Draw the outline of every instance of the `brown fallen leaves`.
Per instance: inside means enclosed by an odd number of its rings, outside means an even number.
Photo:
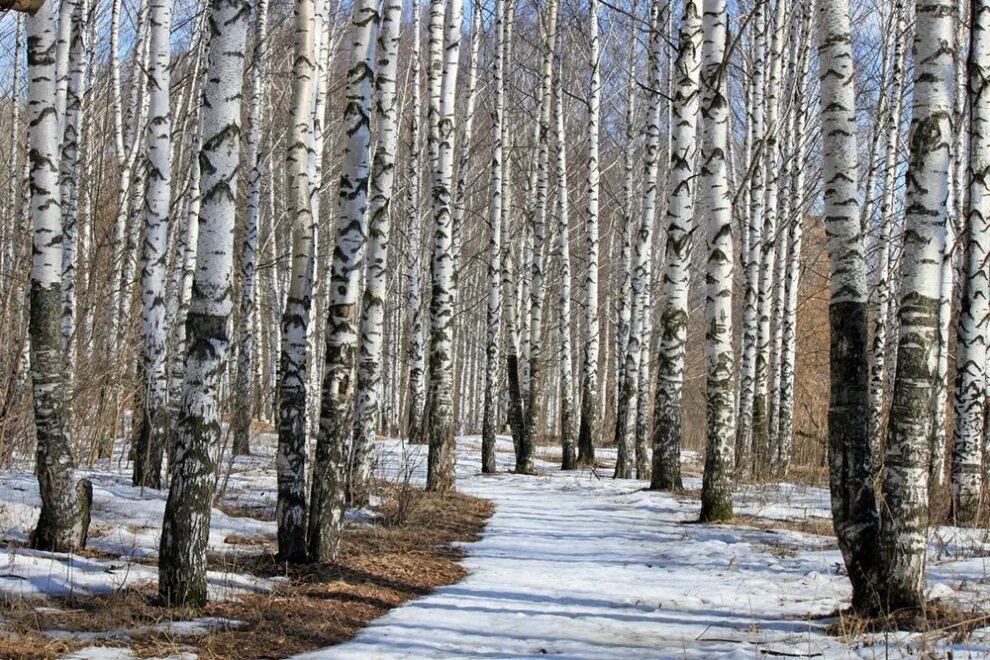
[[[124,590],[111,596],[9,602],[1,604],[0,655],[5,658],[53,658],[90,645],[128,647],[141,657],[162,656],[192,650],[201,658],[279,658],[349,640],[369,622],[405,602],[462,579],[466,573],[459,563],[464,553],[451,544],[476,540],[493,512],[491,502],[452,492],[442,496],[399,488],[387,489],[380,523],[347,528],[340,559],[332,564],[291,566],[276,561],[272,546],[259,554],[232,553],[210,557],[211,567],[268,577],[283,576],[288,580],[271,594],[245,596],[233,601],[211,602],[201,611],[168,610],[158,604],[154,587]],[[218,625],[207,633],[181,637],[160,624],[200,617],[215,617],[240,622],[237,627]],[[96,638],[52,637],[51,631],[87,633],[109,633]],[[265,544],[257,539],[235,537],[227,540],[255,548]]]

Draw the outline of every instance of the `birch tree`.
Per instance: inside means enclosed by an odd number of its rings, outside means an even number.
[[[60,328],[61,314],[61,215],[60,210],[58,116],[55,110],[56,95],[55,34],[53,3],[45,3],[26,19],[28,70],[28,139],[30,170],[30,208],[33,240],[30,293],[30,367],[36,436],[36,470],[41,500],[41,513],[30,540],[32,548],[58,552],[68,552],[85,546],[88,510],[72,482],[74,466],[65,407],[66,397]]]
[[[453,489],[455,478],[454,467],[456,446],[453,413],[453,314],[454,310],[453,287],[454,270],[452,198],[453,152],[454,147],[456,88],[461,34],[462,0],[449,0],[445,12],[444,40],[439,112],[436,119],[437,147],[437,152],[432,189],[434,239],[431,269],[429,380],[425,421],[429,429],[427,489],[441,492]],[[431,66],[436,67],[438,63],[432,60]]]
[[[906,27],[904,2],[895,0],[894,8],[894,28],[893,63],[891,76],[890,111],[886,114],[883,195],[881,206],[881,231],[876,267],[878,275],[875,288],[875,303],[870,387],[871,391],[870,430],[874,459],[879,461],[879,450],[883,433],[885,394],[887,379],[887,360],[891,289],[891,274],[890,257],[894,231],[895,197],[901,117],[903,105],[903,91]]]
[[[371,122],[376,30],[378,21],[377,4],[372,0],[362,0],[353,9],[350,37],[352,58],[347,77],[347,99],[343,119],[346,136],[339,188],[336,241],[330,278],[325,357],[320,419],[310,499],[308,547],[310,561],[326,561],[336,557],[339,552],[344,513],[345,463],[347,441],[354,429],[349,409],[353,393],[351,385],[356,362],[359,288],[368,232],[368,188],[370,172]]]
[[[787,474],[790,465],[793,431],[794,415],[798,293],[800,284],[801,260],[805,206],[806,122],[809,105],[807,90],[812,10],[810,3],[805,0],[798,3],[799,22],[796,64],[794,74],[796,78],[789,140],[791,144],[789,207],[788,219],[790,223],[785,239],[789,242],[781,341],[779,427],[774,463],[776,474],[783,476]]]
[[[585,295],[585,329],[581,392],[581,406],[578,439],[578,463],[589,465],[594,463],[594,440],[599,431],[600,405],[598,363],[599,359],[600,327],[598,311],[599,301],[599,190],[600,186],[599,141],[601,104],[600,54],[598,0],[589,0],[589,57],[590,79],[588,94],[587,211],[585,224],[586,256],[587,262],[584,279]]]
[[[902,262],[900,303],[898,314],[900,330],[883,478],[879,549],[882,568],[878,582],[881,607],[887,610],[922,606],[928,518],[928,472],[930,463],[931,405],[936,389],[939,309],[942,260],[945,242],[951,135],[951,90],[953,52],[941,45],[951,43],[953,3],[949,0],[921,0],[916,7],[916,27],[913,51],[915,67],[910,152],[905,203],[905,242]]]
[[[149,15],[149,118],[147,123],[144,210],[145,226],[141,260],[141,283],[143,342],[141,365],[143,380],[140,417],[136,438],[133,477],[134,485],[161,489],[161,472],[165,437],[168,431],[167,382],[165,363],[166,350],[166,287],[171,184],[171,164],[170,51],[171,3],[167,0],[152,0]]]
[[[834,528],[852,586],[852,604],[855,609],[870,610],[875,606],[876,584],[878,517],[873,486],[868,420],[869,404],[868,365],[868,299],[865,251],[857,204],[857,162],[854,76],[848,0],[817,0],[816,20],[822,105],[821,122],[823,153],[824,217],[829,253],[831,297],[829,303],[830,335],[830,379],[828,445],[829,476]]]
[[[499,343],[501,331],[502,299],[502,249],[501,240],[503,217],[503,146],[505,93],[504,72],[505,28],[505,0],[495,0],[495,38],[492,86],[494,93],[491,115],[492,129],[491,186],[488,221],[488,235],[489,245],[487,270],[488,286],[486,305],[486,355],[482,434],[482,472],[495,473],[497,468],[495,447],[497,426]]]
[[[753,416],[757,382],[757,358],[759,338],[759,307],[760,269],[762,258],[762,224],[764,209],[764,161],[762,157],[766,129],[764,119],[764,53],[766,46],[765,3],[759,2],[754,7],[751,22],[753,26],[753,56],[747,131],[751,132],[748,197],[748,226],[745,230],[743,266],[745,273],[744,285],[742,355],[736,449],[737,468],[745,473],[752,465]]]
[[[704,0],[702,13],[701,126],[699,201],[707,219],[706,316],[706,456],[703,476],[700,519],[706,523],[732,519],[732,476],[734,468],[735,434],[735,407],[734,384],[735,356],[732,345],[733,334],[732,283],[733,264],[732,207],[728,184],[726,156],[729,138],[729,107],[727,76],[724,59],[728,34],[728,14],[726,0]]]
[[[251,105],[249,111],[249,130],[247,140],[247,161],[250,165],[248,201],[241,246],[240,265],[242,289],[239,308],[238,355],[234,397],[232,449],[235,455],[250,455],[250,428],[255,406],[251,382],[255,366],[253,343],[256,302],[256,278],[257,248],[261,202],[263,154],[261,147],[261,127],[265,120],[264,85],[267,72],[268,0],[259,0],[255,6],[255,31],[251,72]]]
[[[354,437],[351,452],[349,486],[352,499],[359,503],[364,501],[365,488],[371,475],[370,447],[375,437],[376,424],[381,411],[380,393],[382,385],[382,347],[384,327],[388,256],[390,236],[390,216],[398,135],[398,112],[396,100],[396,78],[401,17],[401,0],[387,0],[382,10],[378,38],[375,86],[378,143],[374,155],[371,171],[366,282],[362,300]]]
[[[568,470],[576,468],[576,456],[573,431],[574,417],[571,328],[571,278],[569,236],[569,218],[565,120],[564,116],[562,72],[558,69],[554,91],[555,103],[556,148],[557,208],[559,241],[558,245],[561,285],[559,301],[559,319],[560,353],[559,357],[560,419],[562,454],[562,469]],[[562,57],[562,47],[563,39],[558,37],[558,57]]]
[[[278,489],[277,510],[279,556],[285,561],[300,562],[307,558],[306,531],[306,465],[307,335],[310,319],[313,260],[313,223],[308,157],[308,143],[312,125],[313,80],[316,72],[314,43],[315,7],[313,0],[296,0],[294,4],[294,45],[291,132],[286,156],[287,182],[289,189],[288,210],[292,223],[292,261],[289,288],[282,317],[279,380],[277,472]]]
[[[183,397],[174,429],[175,462],[170,471],[171,483],[165,509],[159,555],[159,595],[170,605],[202,605],[207,597],[206,556],[215,473],[221,438],[219,406],[221,373],[230,342],[227,327],[232,308],[233,235],[241,126],[240,92],[242,87],[245,41],[250,5],[242,0],[210,0],[211,37],[208,61],[209,74],[202,95],[203,145],[199,155],[202,172],[197,261],[188,316]]]
[[[660,94],[662,33],[660,28],[663,10],[657,1],[652,2],[648,54],[648,76],[649,102],[645,131],[645,152],[643,158],[643,185],[640,220],[636,236],[631,289],[629,333],[625,354],[615,440],[618,448],[614,478],[631,478],[635,451],[634,444],[637,409],[640,395],[646,395],[639,391],[639,369],[644,338],[643,331],[645,310],[643,305],[645,288],[649,285],[649,272],[652,259],[652,226],[656,210],[657,184],[659,161],[661,101]]]
[[[422,182],[421,161],[421,141],[420,20],[421,9],[418,0],[413,0],[412,44],[410,57],[412,97],[409,119],[410,129],[407,176],[407,202],[411,219],[409,231],[409,301],[410,317],[409,326],[407,396],[408,418],[406,428],[411,442],[420,442],[423,438],[421,430],[425,395],[425,357],[424,353],[425,333],[423,318],[422,287],[422,232],[421,193]],[[431,0],[431,21],[434,2],[440,0]]]
[[[690,246],[694,208],[697,147],[696,131],[699,102],[699,73],[702,42],[702,18],[697,0],[685,0],[680,23],[678,48],[674,71],[676,78],[672,109],[673,119],[668,188],[666,252],[667,265],[663,284],[665,299],[660,323],[661,329],[653,435],[653,464],[651,488],[665,490],[681,488],[680,460],[682,431],[681,424],[681,397],[684,375],[684,357],[687,329]]]
[[[957,367],[955,386],[955,423],[951,470],[951,516],[958,523],[971,523],[977,518],[980,508],[980,493],[983,481],[982,475],[987,353],[987,333],[990,314],[990,284],[986,268],[990,247],[990,1],[976,0],[972,5],[972,23],[968,70],[968,90],[970,109],[969,136],[969,184],[968,239],[966,243],[964,288],[958,322],[958,338],[956,352]]]
[[[529,294],[528,363],[528,375],[523,377],[525,405],[525,428],[516,461],[516,472],[526,474],[533,473],[533,455],[535,448],[536,425],[540,414],[540,366],[542,346],[543,314],[545,291],[543,254],[546,234],[549,193],[549,145],[551,128],[550,124],[553,99],[553,67],[558,15],[558,0],[548,0],[545,16],[543,20],[539,118],[537,126],[537,157],[535,167],[535,183],[532,196],[533,222],[532,248],[530,253]]]

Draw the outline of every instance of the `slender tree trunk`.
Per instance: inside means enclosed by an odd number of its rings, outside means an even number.
[[[240,92],[242,88],[245,40],[250,6],[242,0],[210,0],[212,34],[208,59],[209,75],[202,94],[203,116],[203,147],[199,155],[202,171],[202,193],[196,268],[187,323],[188,347],[185,358],[185,382],[182,402],[174,432],[177,459],[171,469],[171,484],[164,514],[159,559],[159,594],[170,605],[202,605],[207,598],[206,555],[217,460],[221,442],[220,403],[220,381],[230,342],[227,328],[232,309],[233,235],[241,126]]]
[[[310,320],[314,250],[313,221],[308,156],[308,146],[312,125],[313,80],[316,74],[314,37],[315,23],[315,5],[313,0],[296,0],[293,7],[295,20],[291,133],[286,157],[287,181],[289,188],[288,210],[292,223],[292,259],[289,289],[281,319],[281,341],[278,392],[278,423],[279,435],[276,466],[278,486],[277,512],[279,555],[284,561],[301,562],[307,558],[306,517],[307,407],[307,337]]]
[[[782,346],[780,365],[780,392],[778,441],[774,462],[776,474],[786,476],[790,466],[793,433],[795,390],[795,368],[798,296],[800,284],[802,239],[805,208],[805,174],[807,146],[806,121],[809,108],[807,85],[810,61],[811,22],[813,10],[809,1],[805,0],[798,4],[800,28],[797,32],[799,42],[796,46],[798,54],[794,73],[796,77],[791,118],[790,140],[792,147],[790,166],[790,186],[788,206],[788,220],[790,225],[786,238],[789,242],[783,318]]]
[[[662,38],[661,26],[663,9],[656,0],[651,4],[648,68],[649,105],[645,133],[646,141],[643,165],[643,190],[641,204],[641,216],[636,240],[632,281],[630,327],[626,350],[615,439],[618,449],[614,478],[631,478],[635,451],[634,447],[636,419],[640,396],[646,394],[639,391],[639,373],[643,343],[644,316],[651,311],[644,307],[644,291],[649,282],[649,273],[652,260],[652,229],[656,206],[659,157],[661,99],[660,94],[660,57]]]
[[[559,236],[559,252],[561,284],[559,318],[560,348],[559,364],[560,372],[560,413],[562,456],[562,470],[570,470],[576,468],[576,457],[574,441],[574,415],[571,328],[571,278],[569,236],[569,218],[567,178],[566,137],[564,116],[562,72],[558,65],[558,73],[554,87],[557,154],[556,160],[558,228]],[[562,39],[558,37],[558,58],[562,57]]]
[[[886,134],[883,195],[881,206],[881,234],[878,245],[877,268],[878,275],[875,288],[875,303],[870,386],[871,390],[870,433],[874,465],[880,466],[880,450],[884,433],[885,392],[887,381],[887,360],[891,290],[891,268],[890,261],[891,245],[894,240],[895,200],[901,117],[903,106],[903,88],[905,64],[906,19],[903,0],[895,0],[894,10],[894,47],[891,83],[890,111],[886,115]]]
[[[422,418],[425,396],[425,358],[424,354],[425,334],[423,319],[422,284],[422,230],[421,189],[423,177],[421,171],[421,149],[420,46],[420,6],[418,0],[413,0],[413,33],[411,58],[412,96],[410,118],[410,142],[408,158],[407,185],[409,214],[411,218],[409,250],[410,272],[409,307],[411,316],[407,357],[408,364],[407,395],[408,419],[407,423],[408,435],[411,442],[425,442],[425,437],[422,432]],[[431,27],[433,18],[433,2],[431,2]],[[432,73],[427,73],[432,86]]]
[[[171,188],[170,139],[171,131],[169,38],[171,26],[171,3],[167,0],[151,0],[149,22],[150,53],[149,64],[149,115],[146,140],[144,235],[141,259],[141,284],[143,343],[140,370],[143,380],[135,445],[133,479],[134,485],[161,488],[162,459],[169,422],[167,377],[165,365],[166,347],[166,287]]]
[[[973,0],[971,17],[972,27],[968,67],[968,91],[970,107],[969,138],[969,187],[968,237],[966,248],[964,289],[958,323],[958,337],[956,353],[957,366],[955,386],[955,422],[951,476],[952,489],[951,514],[954,522],[971,523],[979,517],[982,481],[985,393],[987,385],[987,335],[990,312],[990,287],[986,265],[990,250],[990,127],[990,3],[986,0]]]
[[[680,25],[679,42],[674,70],[676,78],[673,102],[673,130],[669,170],[666,249],[667,266],[664,281],[665,302],[660,322],[661,332],[652,443],[653,451],[652,489],[667,490],[682,488],[680,458],[682,438],[681,415],[681,399],[684,375],[684,358],[687,330],[690,248],[694,207],[697,147],[696,133],[699,98],[699,74],[702,40],[702,17],[697,0],[685,0]]]
[[[75,293],[75,273],[78,236],[77,228],[78,212],[78,183],[80,171],[80,137],[83,121],[83,99],[86,83],[86,53],[87,49],[86,16],[88,12],[88,0],[63,0],[60,21],[66,21],[67,26],[59,26],[60,40],[64,29],[69,36],[67,50],[63,49],[61,41],[56,46],[57,57],[61,59],[63,51],[67,60],[59,71],[59,114],[61,142],[61,155],[59,163],[62,228],[62,309],[61,333],[66,362],[67,414],[71,424],[71,404],[76,358],[72,348],[75,331],[76,298]]]
[[[456,444],[453,414],[453,346],[454,274],[452,194],[453,155],[455,128],[456,86],[461,34],[462,0],[449,0],[446,10],[439,113],[437,117],[437,153],[432,190],[433,206],[434,238],[431,272],[429,383],[425,420],[429,430],[427,490],[442,492],[454,489]]]
[[[753,390],[752,435],[751,445],[753,473],[758,476],[764,476],[768,473],[770,458],[769,423],[769,377],[772,358],[771,349],[774,278],[777,254],[777,198],[779,187],[778,146],[778,125],[781,64],[783,58],[783,19],[788,13],[785,0],[778,0],[772,11],[772,33],[767,57],[769,66],[767,79],[766,110],[760,157],[764,162],[765,186],[757,192],[764,195],[762,207],[761,254],[757,295],[757,340]]]
[[[36,436],[36,471],[41,499],[41,511],[37,525],[31,536],[31,547],[43,550],[68,552],[85,546],[88,512],[72,483],[74,467],[65,408],[66,398],[60,330],[61,308],[61,215],[60,211],[58,117],[55,111],[56,86],[55,45],[55,28],[52,3],[43,4],[26,22],[28,67],[28,141],[30,165],[30,202],[33,231],[30,301],[30,366]]]
[[[541,388],[540,372],[543,328],[543,310],[545,294],[544,269],[544,248],[546,233],[549,193],[549,156],[550,124],[553,99],[553,64],[557,30],[558,0],[548,0],[543,34],[539,116],[535,190],[532,200],[534,211],[532,257],[530,280],[530,297],[528,375],[523,381],[529,384],[525,386],[525,428],[516,461],[516,473],[531,474],[534,470],[533,457],[540,416]]]
[[[505,23],[505,0],[496,0],[494,29],[495,35],[493,74],[494,99],[491,113],[492,124],[491,197],[488,220],[489,246],[486,330],[486,360],[484,386],[484,406],[482,428],[482,472],[490,474],[496,473],[496,449],[499,348],[501,329],[502,299],[502,250],[501,239],[503,219],[503,135],[505,131],[504,112],[505,84],[504,79]]]
[[[578,464],[592,465],[594,461],[594,441],[600,432],[599,379],[598,369],[600,337],[598,276],[599,266],[599,193],[600,181],[599,158],[599,142],[601,93],[598,0],[589,0],[589,44],[590,85],[588,96],[588,136],[587,215],[585,223],[586,253],[587,262],[584,279],[585,293],[585,328],[580,420],[578,439]]]
[[[363,0],[353,8],[351,30],[352,64],[348,72],[347,99],[343,120],[347,138],[344,148],[338,200],[336,239],[329,288],[324,376],[322,388],[320,421],[312,480],[308,545],[310,561],[326,561],[338,556],[344,519],[345,489],[345,463],[347,440],[354,428],[349,412],[358,341],[358,298],[368,225],[368,188],[370,173],[371,114],[377,21],[377,4],[371,0]]]
[[[240,267],[242,284],[238,340],[238,358],[234,389],[232,450],[235,455],[250,455],[250,426],[256,407],[253,396],[252,379],[255,369],[255,357],[253,348],[254,320],[256,305],[256,267],[262,185],[262,166],[264,155],[261,149],[261,127],[264,120],[264,82],[267,71],[268,0],[258,0],[255,9],[255,40],[253,49],[251,106],[249,112],[250,127],[247,142],[247,161],[251,167],[249,177],[249,196],[241,249]]]
[[[378,40],[375,86],[378,142],[373,159],[370,185],[369,224],[366,282],[362,302],[354,436],[350,460],[349,491],[353,502],[362,503],[366,501],[367,484],[371,476],[371,444],[375,438],[376,423],[381,414],[382,361],[390,224],[398,129],[398,111],[396,101],[396,78],[401,17],[401,0],[387,0],[382,11]]]
[[[829,247],[831,298],[829,304],[830,330],[830,385],[828,454],[833,521],[840,548],[853,587],[852,604],[857,610],[871,610],[876,604],[877,537],[879,521],[873,487],[868,420],[869,406],[866,259],[859,213],[856,207],[857,185],[853,173],[857,172],[856,130],[854,76],[848,0],[818,0],[816,6],[821,96],[830,101],[822,105],[823,178],[825,189],[825,226]]]
[[[723,62],[728,38],[728,16],[726,0],[703,0],[701,92],[701,151],[699,169],[699,201],[708,220],[706,287],[706,375],[707,391],[706,414],[706,455],[703,478],[700,519],[706,523],[732,519],[732,478],[734,467],[736,405],[734,389],[735,355],[733,349],[732,273],[733,269],[732,204],[728,184],[726,154],[729,137],[729,107],[727,75]]]
[[[749,208],[747,235],[745,268],[742,355],[736,449],[737,468],[741,474],[747,473],[753,465],[752,461],[754,412],[757,383],[757,365],[760,323],[759,304],[760,276],[763,241],[762,223],[764,215],[764,152],[767,134],[764,118],[764,78],[766,39],[764,2],[756,3],[751,21],[753,25],[753,55],[749,125],[747,129],[752,131],[751,158],[748,171],[750,175],[748,190]]]

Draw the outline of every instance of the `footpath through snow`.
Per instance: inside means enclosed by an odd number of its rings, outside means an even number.
[[[941,655],[951,648],[944,639],[903,634],[850,645],[823,633],[830,620],[815,618],[848,605],[849,589],[834,541],[829,537],[784,530],[768,531],[746,526],[697,524],[698,498],[643,491],[644,482],[611,480],[611,471],[561,473],[553,462],[537,462],[544,476],[480,475],[480,440],[475,437],[460,439],[457,486],[465,492],[493,500],[497,508],[481,541],[465,546],[468,578],[396,609],[376,621],[349,643],[303,656],[309,658],[534,657],[544,655],[572,658],[776,657],[896,657],[936,650]],[[985,549],[975,534],[943,528],[934,548],[929,577],[932,596],[950,596],[960,605],[974,599],[987,603],[987,578]],[[737,497],[737,513],[790,521],[829,517],[826,490],[791,485],[745,488]],[[380,470],[422,481],[426,449],[389,442],[378,445]],[[990,632],[977,631],[966,643],[950,646],[956,657],[990,655]],[[511,442],[499,439],[499,470],[512,469]],[[700,488],[699,477],[686,478],[687,488]]]

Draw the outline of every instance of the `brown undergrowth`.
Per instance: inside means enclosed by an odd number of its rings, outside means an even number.
[[[860,638],[865,635],[878,634],[901,631],[921,633],[921,638],[916,642],[923,643],[926,638],[935,639],[946,639],[952,643],[962,642],[973,630],[990,625],[990,615],[982,612],[961,610],[936,599],[928,602],[921,608],[899,610],[886,615],[865,616],[846,609],[820,617],[837,619],[826,627],[826,632],[831,635],[846,638]]]
[[[278,658],[343,642],[353,637],[362,628],[391,609],[440,587],[460,581],[466,574],[459,562],[464,553],[453,544],[477,540],[494,509],[490,502],[457,493],[439,495],[417,491],[412,493],[400,486],[384,487],[391,496],[384,498],[377,523],[347,528],[339,560],[331,564],[291,566],[276,560],[273,549],[257,539],[227,539],[242,545],[265,547],[263,553],[212,555],[210,568],[287,579],[272,593],[242,596],[236,600],[211,602],[200,611],[170,610],[159,605],[154,587],[127,589],[109,596],[6,602],[0,620],[0,658],[53,658],[90,645],[126,646],[141,657],[162,656],[193,650],[200,658]],[[208,632],[182,636],[168,626],[169,622],[187,621],[203,617],[216,617]],[[94,636],[72,636],[68,633],[107,633]]]

